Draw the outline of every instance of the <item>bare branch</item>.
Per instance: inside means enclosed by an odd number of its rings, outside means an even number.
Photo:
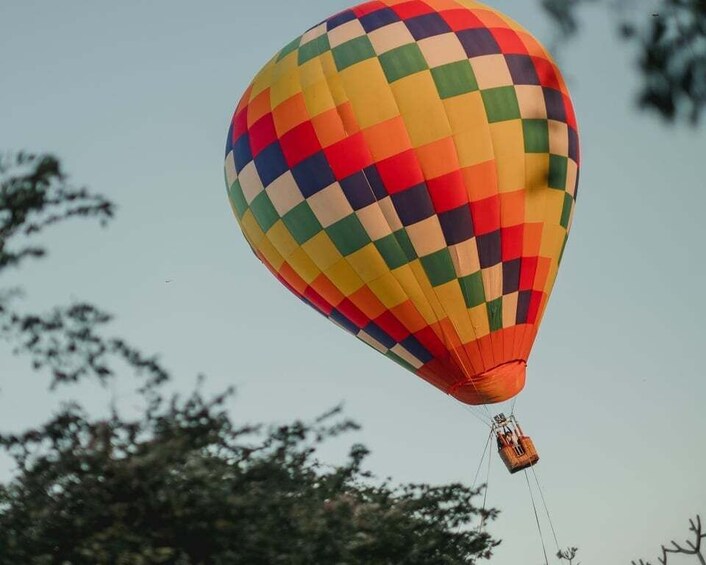
[[[578,551],[578,547],[570,547],[564,550],[560,550],[555,554],[559,559],[564,561],[568,561],[569,565],[574,565],[574,560]],[[580,565],[580,562],[575,564],[576,565]]]
[[[706,533],[702,533],[702,527],[700,515],[696,515],[696,520],[692,519],[689,520],[690,526],[689,531],[694,532],[695,540],[686,540],[685,543],[687,547],[685,547],[673,540],[671,541],[672,547],[668,548],[662,545],[664,560],[666,564],[666,555],[669,553],[673,554],[696,555],[699,559],[700,563],[704,564],[706,561],[701,552],[701,544],[703,539],[706,538]]]

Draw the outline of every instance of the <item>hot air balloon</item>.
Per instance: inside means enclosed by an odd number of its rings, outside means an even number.
[[[525,386],[526,364],[551,292],[572,221],[579,169],[579,140],[575,115],[565,82],[552,58],[530,33],[500,12],[472,0],[373,0],[331,16],[286,45],[259,71],[237,105],[226,140],[225,175],[229,199],[239,224],[254,253],[284,286],[331,321],[447,394],[468,405],[494,404],[515,397]],[[506,462],[510,469],[536,463],[534,446],[520,446],[523,435],[513,418],[502,417],[495,422],[499,442],[511,428],[516,438]]]

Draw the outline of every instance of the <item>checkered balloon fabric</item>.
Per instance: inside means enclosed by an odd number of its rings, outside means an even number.
[[[525,366],[557,272],[572,219],[578,179],[579,147],[576,119],[564,80],[546,50],[523,28],[495,10],[472,0],[375,0],[336,14],[289,43],[266,64],[249,86],[236,109],[227,137],[225,171],[229,199],[240,226],[255,254],[288,289],[338,325],[435,386],[469,405],[499,402],[515,396],[525,385]]]

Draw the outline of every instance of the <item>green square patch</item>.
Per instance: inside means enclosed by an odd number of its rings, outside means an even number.
[[[524,145],[526,153],[549,153],[549,140],[548,121],[544,119],[524,119],[523,122]]]
[[[565,234],[560,253],[558,261],[559,266],[561,264],[568,239],[568,234],[569,233]]]
[[[352,214],[326,228],[326,231],[333,242],[342,255],[346,256],[360,249],[370,243],[370,239],[361,222],[355,214]]]
[[[417,255],[409,237],[405,229],[403,228],[393,233],[393,234],[398,244],[401,248],[407,258],[408,261],[412,261],[417,258]]]
[[[379,59],[389,84],[409,75],[419,72],[428,68],[422,52],[416,43],[412,43],[391,50],[379,56]]]
[[[503,328],[502,303],[502,298],[498,298],[486,304],[490,329],[490,331],[497,331]]]
[[[306,202],[302,202],[285,214],[282,218],[285,224],[294,238],[300,245],[306,242],[323,229],[320,223]]]
[[[395,238],[394,234],[391,234],[381,239],[373,242],[385,261],[388,267],[392,270],[408,263],[408,259],[405,253]]]
[[[299,47],[298,58],[298,64],[301,65],[330,49],[329,39],[326,33]]]
[[[551,188],[564,190],[566,185],[568,164],[568,157],[557,155],[550,155],[548,185]]]
[[[336,47],[332,50],[335,63],[338,71],[340,71],[359,62],[369,59],[376,56],[376,54],[370,41],[367,36],[362,36],[346,42]]]
[[[279,221],[279,214],[278,214],[266,192],[262,191],[253,199],[250,207],[257,222],[265,233],[267,232],[278,219]]]
[[[247,209],[248,205],[246,201],[240,184],[237,178],[228,190],[229,198],[238,217],[241,218]]]
[[[388,351],[384,355],[403,367],[404,368],[412,372],[416,372],[418,370],[414,366],[392,351]]]
[[[479,271],[470,275],[459,278],[459,281],[464,299],[467,307],[472,308],[484,303],[486,299],[485,298],[484,287],[481,272]]]
[[[301,40],[301,36],[299,36],[286,45],[284,48],[282,48],[277,57],[277,63],[283,59],[288,55],[298,49]]]
[[[430,69],[439,95],[443,99],[478,90],[478,85],[469,60],[463,60]]]
[[[566,192],[564,195],[564,200],[561,218],[560,221],[560,225],[568,230],[568,226],[574,201],[572,196]]]
[[[454,266],[448,249],[444,248],[432,254],[420,258],[423,267],[427,275],[432,286],[438,286],[453,280],[456,276]]]
[[[515,90],[513,86],[502,86],[481,91],[481,93],[489,122],[491,123],[516,119],[521,117]]]

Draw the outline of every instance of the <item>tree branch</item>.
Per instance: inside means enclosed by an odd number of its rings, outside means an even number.
[[[145,386],[150,387],[168,380],[169,376],[154,357],[147,357],[121,339],[103,337],[99,330],[113,318],[89,303],[76,303],[66,307],[58,307],[46,315],[20,314],[0,303],[0,339],[15,343],[14,354],[28,354],[34,370],[49,369],[52,375],[52,386],[62,383],[75,382],[84,377],[95,377],[104,382],[115,374],[111,362],[118,359],[130,366],[139,374],[144,374],[148,377]]]
[[[9,243],[41,233],[45,228],[74,217],[97,218],[103,226],[114,216],[114,204],[101,195],[90,193],[86,188],[76,188],[70,185],[56,158],[49,154],[37,155],[22,152],[15,154],[0,154],[0,273],[5,268],[19,265],[24,259],[42,257],[47,252],[43,247],[31,246],[24,242],[15,244],[15,248],[10,250]]]

